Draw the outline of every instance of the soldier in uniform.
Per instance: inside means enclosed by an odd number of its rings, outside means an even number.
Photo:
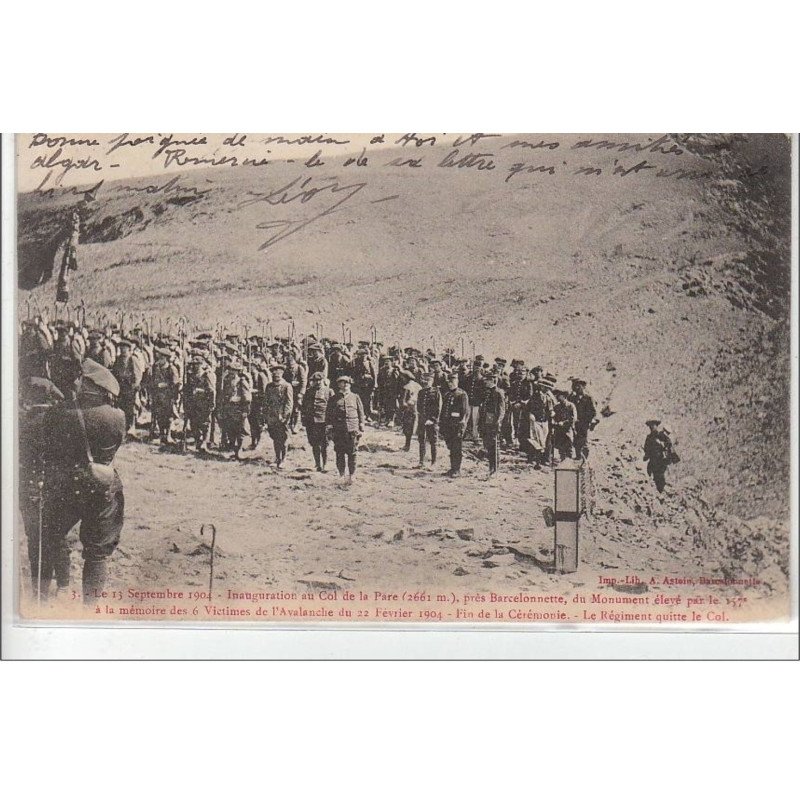
[[[233,450],[234,458],[240,461],[240,452],[243,442],[243,438],[248,432],[247,422],[252,398],[252,387],[243,367],[239,362],[232,360],[222,374],[221,389],[219,396],[218,415],[223,445]]]
[[[552,423],[555,403],[553,395],[542,380],[536,380],[531,387],[531,397],[523,407],[522,418],[522,431],[520,443],[527,457],[528,463],[533,463],[534,469],[538,470],[547,463],[547,451],[549,443],[549,434]]]
[[[37,597],[42,597],[42,581],[50,582],[52,571],[44,578],[39,569],[40,540],[42,536],[40,514],[43,502],[44,470],[44,419],[48,410],[64,400],[63,394],[49,379],[37,376],[27,376],[20,379],[19,452],[19,493],[20,509],[27,540],[33,590]]]
[[[420,390],[417,397],[419,456],[419,468],[424,467],[427,441],[430,445],[431,455],[431,466],[435,466],[437,454],[438,430],[442,404],[442,397],[439,388],[434,384],[434,373],[425,373],[423,377],[424,385]]]
[[[473,363],[471,373],[467,374],[463,381],[463,387],[469,397],[470,415],[465,437],[477,442],[479,438],[479,427],[480,409],[485,391],[485,385],[482,370],[482,357],[476,357]]]
[[[459,387],[458,373],[454,372],[449,377],[449,388],[443,398],[440,419],[440,430],[449,450],[450,460],[450,477],[459,477],[462,459],[463,438],[470,412],[468,394]]]
[[[326,415],[328,403],[333,394],[322,372],[317,372],[311,375],[308,388],[304,396],[301,409],[303,423],[309,443],[312,449],[317,472],[326,472],[327,452]]]
[[[142,375],[138,362],[132,358],[132,348],[133,344],[130,340],[122,339],[118,344],[118,354],[113,367],[112,372],[119,385],[118,407],[124,412],[128,431],[132,432],[135,425],[135,416],[136,396],[142,380]]]
[[[485,376],[485,386],[480,411],[480,427],[489,465],[489,476],[494,475],[499,467],[499,439],[500,429],[505,416],[506,406],[505,392],[499,387],[496,373],[491,372]]]
[[[249,415],[251,441],[250,450],[256,449],[260,442],[263,424],[264,399],[266,387],[271,380],[264,362],[264,357],[258,354],[251,365],[251,376],[253,392]]]
[[[326,414],[326,425],[333,441],[336,457],[337,469],[341,478],[345,478],[345,467],[348,471],[347,481],[351,483],[356,472],[358,443],[364,431],[365,418],[363,405],[359,396],[351,391],[352,379],[347,375],[342,375],[337,382],[337,392],[329,399]]]
[[[197,452],[207,452],[207,439],[213,410],[215,405],[216,397],[215,377],[210,364],[205,356],[198,351],[190,363],[187,379],[186,411],[191,431],[195,441]]]
[[[277,469],[281,470],[286,454],[289,425],[294,406],[293,390],[291,385],[284,379],[284,366],[280,364],[275,364],[270,367],[272,379],[265,389],[264,396],[264,417],[268,432],[273,441]]]
[[[448,382],[448,375],[442,368],[442,364],[441,360],[435,358],[430,361],[430,365],[433,382],[433,386],[437,388],[442,395],[449,389]]]
[[[312,343],[308,348],[307,366],[308,374],[313,374],[321,371],[324,377],[328,375],[328,362],[324,355],[323,347],[318,343]]]
[[[647,472],[653,479],[658,493],[665,491],[666,481],[666,471],[669,465],[677,462],[677,456],[674,452],[672,442],[667,431],[660,429],[661,421],[656,419],[650,419],[646,423],[650,430],[644,444],[644,460],[647,464]]]
[[[556,402],[553,410],[552,433],[552,447],[557,450],[561,461],[573,457],[573,451],[577,410],[568,397],[568,392],[564,390],[555,390]]]
[[[519,442],[521,438],[521,420],[524,406],[530,398],[532,391],[531,384],[525,380],[526,376],[524,368],[524,361],[520,359],[513,359],[511,363],[512,371],[510,375],[507,395],[508,403],[506,418],[504,422],[503,438],[508,445],[513,445],[515,440]]]
[[[421,387],[411,372],[404,370],[400,372],[400,380],[402,381],[401,400],[402,426],[405,442],[404,449],[406,452],[410,451],[412,439],[417,429],[417,404],[418,394]]]
[[[82,342],[79,338],[72,335],[71,326],[66,323],[58,323],[56,327],[59,336],[55,341],[51,359],[51,379],[67,399],[73,398],[76,390],[76,383],[81,375],[81,364],[85,352]]]
[[[47,594],[51,575],[55,575],[58,589],[65,589],[69,584],[70,550],[65,536],[80,521],[80,540],[83,546],[83,594],[85,602],[93,602],[106,583],[107,560],[117,547],[124,521],[124,498],[122,482],[111,463],[126,434],[125,414],[111,404],[119,392],[119,385],[109,370],[88,358],[82,365],[82,374],[76,400],[53,408],[44,416],[43,457],[46,467],[44,485],[42,554],[42,593]]]
[[[378,422],[387,424],[387,428],[392,426],[396,410],[397,395],[396,391],[395,366],[389,354],[381,356],[377,379],[377,391],[379,411]]]
[[[290,419],[290,429],[292,433],[296,433],[297,424],[300,417],[300,411],[304,394],[305,394],[307,381],[307,371],[305,365],[298,362],[295,354],[291,348],[286,355],[286,368],[284,372],[284,380],[291,385],[293,392],[293,407]]]
[[[328,367],[328,377],[331,385],[337,385],[338,378],[343,375],[350,375],[350,360],[348,355],[343,352],[342,344],[334,342],[331,346],[331,350]]]
[[[367,420],[373,416],[372,399],[376,386],[376,375],[374,365],[366,349],[361,348],[356,351],[356,357],[352,365],[351,374],[353,381],[353,389],[361,399]]]
[[[165,445],[174,443],[171,430],[175,417],[174,405],[178,398],[181,386],[181,377],[178,369],[171,359],[172,355],[171,351],[164,347],[158,347],[155,352],[157,356],[152,368],[151,379],[151,405],[154,418],[160,432],[161,445]]]
[[[589,453],[588,434],[598,423],[595,404],[592,398],[585,392],[586,381],[575,378],[572,382],[572,392],[569,396],[569,401],[576,407],[577,417],[575,425],[575,440],[574,445],[576,458],[587,458]]]

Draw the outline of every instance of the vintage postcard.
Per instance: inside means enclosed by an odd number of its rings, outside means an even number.
[[[792,138],[779,134],[272,133],[36,133],[16,136],[17,400],[15,574],[18,621],[316,626],[386,624],[681,627],[706,631],[738,624],[787,621],[791,615],[790,435],[794,405],[790,396]]]

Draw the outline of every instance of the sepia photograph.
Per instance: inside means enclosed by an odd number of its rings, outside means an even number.
[[[678,626],[705,630],[790,619],[791,324],[792,136],[748,133],[38,133],[16,135],[16,610],[20,621],[260,625]]]

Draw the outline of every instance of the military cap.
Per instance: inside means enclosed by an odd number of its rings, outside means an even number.
[[[369,354],[367,349],[363,348],[358,348],[356,351],[356,355],[367,355]]]
[[[435,358],[429,361],[429,363],[431,367],[435,365],[440,365],[440,367],[442,363],[441,360]]]
[[[503,358],[497,357],[499,358],[495,358],[495,364],[496,364],[500,366],[504,366],[507,364],[507,360]]]
[[[361,340],[357,343],[362,347],[369,347],[371,344],[371,342],[365,340]]]
[[[490,373],[487,373],[484,379],[485,381],[490,382],[494,381],[495,383],[497,380],[497,374],[493,372],[488,372]]]
[[[456,380],[457,382],[459,375],[455,372],[451,372],[453,373],[448,374],[447,379],[449,381]]]
[[[95,330],[93,329],[88,332],[88,338],[91,339],[98,339],[103,337],[103,333],[101,331]]]
[[[125,338],[121,339],[117,342],[118,346],[123,347],[133,347],[133,342],[128,339]]]
[[[196,335],[195,338],[199,340],[208,340],[213,339],[213,337],[212,333],[208,332],[203,332]]]
[[[309,351],[322,352],[323,348],[320,344],[311,344],[308,348]]]
[[[425,372],[420,375],[422,380],[427,380],[433,378],[433,373],[429,372]]]
[[[578,386],[586,387],[587,386],[587,382],[585,380],[581,379],[572,379],[572,385],[573,387]]]
[[[336,351],[340,351],[343,349],[342,348],[341,344],[337,343],[332,343],[331,346],[331,350]]]
[[[349,376],[345,375],[341,375],[336,379],[336,383],[338,384],[344,382],[351,384],[352,380]]]
[[[541,373],[545,372],[544,371],[543,367],[536,365],[538,366],[536,366],[532,368],[532,372],[537,373],[535,372]]]
[[[89,381],[98,387],[105,390],[115,397],[119,395],[120,388],[116,379],[110,371],[92,359],[86,359],[82,364],[81,369],[83,378]]]
[[[554,396],[559,397],[567,397],[569,393],[567,390],[558,388],[552,388],[551,390]]]
[[[286,367],[282,364],[274,364],[269,367],[269,371],[273,372],[277,371],[284,372]]]
[[[661,424],[661,420],[655,419],[649,419],[651,420],[647,420],[645,424],[648,426],[654,426],[659,425]]]
[[[155,353],[162,356],[169,357],[172,355],[172,351],[165,347],[155,347]]]
[[[324,380],[325,375],[321,372],[316,372],[311,375],[309,380],[313,381],[320,380],[320,381]]]
[[[524,367],[526,365],[525,364],[524,360],[520,359],[512,359],[511,364],[512,367],[516,366],[520,366]]]

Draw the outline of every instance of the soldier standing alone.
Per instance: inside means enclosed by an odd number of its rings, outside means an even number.
[[[489,465],[489,476],[494,475],[499,467],[499,441],[500,429],[505,416],[506,406],[505,392],[497,386],[498,381],[496,373],[492,372],[486,375],[482,400],[480,408],[480,427]]]
[[[458,386],[458,373],[452,373],[449,377],[449,389],[443,399],[440,420],[440,430],[449,450],[450,460],[450,469],[447,474],[454,478],[460,475],[462,458],[463,438],[470,412],[468,394]]]
[[[585,391],[586,381],[575,378],[572,382],[572,392],[569,396],[569,401],[575,406],[577,415],[575,425],[575,436],[574,445],[576,458],[587,458],[589,453],[588,440],[588,434],[597,424],[596,409],[594,401]]]
[[[326,425],[332,436],[336,458],[337,468],[341,478],[345,478],[345,466],[348,470],[348,482],[352,482],[356,469],[358,443],[364,431],[365,416],[361,399],[351,391],[351,377],[342,374],[337,382],[337,393],[329,400],[326,412]]]
[[[284,367],[280,364],[275,364],[269,368],[273,379],[265,388],[264,397],[264,416],[268,432],[273,441],[276,463],[276,469],[281,470],[286,455],[289,426],[294,406],[293,388],[284,378]]]
[[[646,422],[650,430],[644,444],[644,459],[647,463],[647,473],[652,476],[658,492],[664,492],[666,483],[666,470],[670,464],[677,463],[678,457],[674,452],[672,442],[667,432],[660,429],[661,421],[653,419]]]

